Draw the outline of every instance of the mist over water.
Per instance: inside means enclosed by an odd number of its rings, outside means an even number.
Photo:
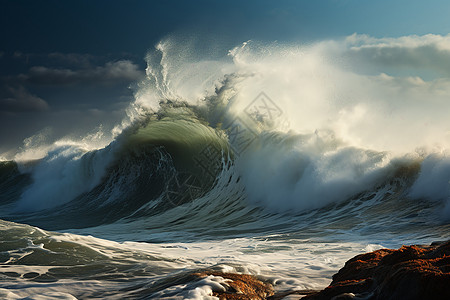
[[[230,49],[209,51],[193,47],[194,43],[172,37],[162,41],[147,54],[146,78],[137,84],[134,102],[129,105],[126,118],[109,133],[100,128],[80,139],[45,140],[45,131],[33,138],[6,161],[0,163],[0,211],[2,236],[13,246],[1,246],[2,263],[21,280],[8,278],[21,295],[39,294],[49,286],[32,287],[32,282],[23,280],[25,264],[38,274],[35,278],[53,277],[55,292],[82,298],[97,295],[120,298],[126,295],[132,298],[177,296],[187,298],[205,298],[218,281],[169,286],[160,283],[191,270],[209,268],[260,275],[273,281],[278,289],[323,287],[342,264],[354,254],[383,247],[395,247],[404,243],[425,243],[448,237],[450,213],[450,81],[432,64],[423,63],[405,71],[379,70],[385,56],[394,55],[397,48],[409,48],[413,52],[425,43],[431,47],[442,47],[442,37],[412,37],[395,40],[386,40],[354,35],[338,41],[324,41],[306,45],[265,44],[249,41]],[[64,278],[63,266],[82,260],[79,276],[88,287],[86,294],[80,294],[76,279],[69,276],[70,287],[58,283]],[[115,278],[128,277],[120,283],[124,290],[109,295],[102,286],[110,286],[108,268],[113,268]],[[55,263],[52,270],[37,271],[41,266],[49,264],[56,252],[68,261]],[[102,264],[102,272],[91,274],[88,270],[97,260]]]

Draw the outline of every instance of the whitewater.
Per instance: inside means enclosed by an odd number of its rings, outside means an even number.
[[[216,275],[196,281],[188,275],[200,270],[252,274],[272,283],[276,291],[319,289],[326,287],[335,273],[354,255],[385,247],[396,248],[404,244],[425,244],[450,238],[450,82],[428,70],[418,70],[416,75],[390,74],[389,66],[379,66],[360,54],[368,49],[406,40],[390,41],[355,35],[339,41],[325,41],[301,45],[266,44],[249,41],[225,51],[199,49],[197,44],[174,38],[163,39],[147,55],[146,76],[135,86],[135,99],[127,108],[127,117],[108,132],[103,128],[80,139],[70,138],[26,144],[21,149],[3,154],[0,169],[0,297],[7,299],[212,299],[212,291],[226,288],[226,280]]]

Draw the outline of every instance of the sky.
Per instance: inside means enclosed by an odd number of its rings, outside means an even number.
[[[199,47],[206,47],[213,42],[223,53],[247,40],[287,43],[308,43],[328,39],[342,39],[357,34],[377,39],[372,44],[391,42],[399,37],[415,35],[420,36],[429,34],[444,36],[450,33],[450,2],[442,0],[422,1],[393,0],[389,1],[348,0],[212,1],[151,1],[83,0],[49,1],[0,0],[0,153],[25,146],[31,136],[50,135],[56,138],[67,135],[82,136],[100,126],[111,127],[124,117],[125,109],[133,99],[133,88],[145,74],[145,55],[158,41],[172,35],[199,41]],[[445,73],[447,66],[436,62],[435,67]],[[365,47],[363,51],[380,51],[375,48]],[[409,63],[415,59],[413,54]]]

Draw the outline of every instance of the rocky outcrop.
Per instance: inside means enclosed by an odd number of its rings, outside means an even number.
[[[193,276],[200,278],[205,278],[209,276],[220,277],[226,280],[225,290],[213,289],[213,296],[217,297],[221,300],[261,300],[265,299],[270,300],[281,300],[288,296],[297,296],[299,297],[319,292],[315,290],[301,290],[280,292],[276,293],[273,288],[272,284],[266,281],[261,280],[252,275],[244,274],[228,273],[209,271],[200,272],[191,274]]]
[[[341,270],[333,276],[333,281],[327,288],[315,294],[302,298],[310,300],[341,299],[362,299],[379,300],[401,299],[416,300],[423,299],[450,299],[450,241],[439,243],[435,243],[430,246],[404,246],[397,250],[387,249],[382,249],[369,253],[359,255],[349,260]]]
[[[260,280],[251,275],[243,274],[226,273],[218,272],[204,272],[200,273],[195,273],[192,275],[202,278],[206,277],[210,275],[219,276],[227,280],[227,285],[226,291],[214,291],[212,295],[221,299],[233,299],[231,300],[240,299],[253,299],[257,300],[262,299],[266,299],[274,294],[273,288],[271,284]]]

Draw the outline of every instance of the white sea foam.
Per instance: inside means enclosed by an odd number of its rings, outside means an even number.
[[[285,239],[281,235],[202,241],[188,243],[184,242],[162,243],[125,242],[121,243],[93,237],[67,233],[52,233],[40,230],[31,239],[44,243],[44,248],[58,249],[58,252],[42,252],[34,246],[28,249],[19,249],[15,251],[35,252],[39,255],[28,254],[27,265],[18,264],[4,265],[2,272],[17,273],[20,278],[16,279],[11,278],[7,286],[0,283],[0,293],[16,299],[27,297],[37,300],[46,295],[51,299],[75,299],[70,295],[91,295],[119,290],[132,285],[135,279],[138,287],[142,281],[155,283],[159,280],[207,268],[220,272],[251,274],[261,276],[274,284],[276,290],[305,289],[317,289],[325,287],[329,282],[333,273],[342,266],[346,260],[370,247],[373,249],[381,247],[360,243],[347,242],[333,243]],[[158,291],[154,296],[161,298],[166,296],[176,298],[203,299],[211,296],[212,292],[227,289],[227,280],[219,276],[209,276],[199,280],[189,281],[182,284],[173,284]],[[89,280],[75,280],[64,277],[55,282],[40,282],[25,280],[24,275],[32,273],[58,276],[58,269],[67,270],[80,268],[82,261],[98,266],[98,272],[92,275],[90,267],[80,269],[77,276],[83,277],[83,272],[87,272]],[[16,241],[17,236],[24,237],[33,227],[6,222],[2,222],[3,237]],[[128,271],[127,280],[116,282],[104,281],[103,276],[119,275]],[[67,258],[61,265],[42,266],[55,258],[60,259]],[[119,299],[128,294],[111,293],[108,298]],[[110,269],[123,268],[120,272],[114,273]],[[158,275],[149,276],[156,270]],[[150,277],[142,277],[143,273]],[[76,264],[71,263],[71,257]]]
[[[16,209],[22,211],[34,211],[61,205],[71,200],[82,193],[88,191],[97,185],[105,173],[106,168],[113,158],[113,146],[97,151],[88,152],[84,149],[73,145],[64,145],[55,148],[47,153],[47,154],[37,165],[30,167],[22,166],[23,172],[31,168],[33,183],[22,195],[16,205]]]
[[[360,149],[343,145],[335,138],[318,133],[307,136],[288,136],[281,139],[271,140],[263,138],[252,146],[237,162],[241,174],[250,200],[260,203],[276,211],[301,211],[318,208],[333,202],[343,201],[358,193],[372,189],[389,175],[389,157],[386,153],[382,153]]]
[[[59,292],[55,292],[41,291],[44,293],[30,295],[28,291],[28,293],[24,293],[19,291],[15,293],[7,289],[0,289],[0,296],[2,299],[9,300],[77,300],[77,298],[67,293]],[[26,294],[25,295],[27,296],[20,296],[22,295]]]

